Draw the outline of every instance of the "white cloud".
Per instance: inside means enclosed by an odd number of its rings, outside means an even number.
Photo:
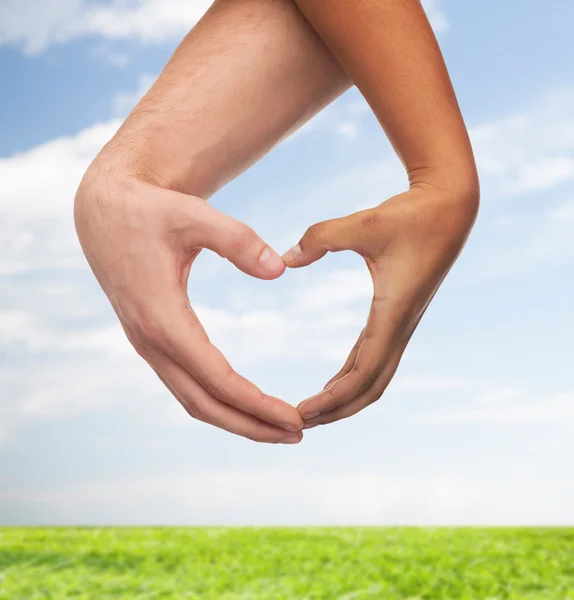
[[[473,482],[450,475],[420,477],[388,476],[372,473],[315,474],[312,478],[294,472],[236,471],[229,472],[189,473],[123,480],[93,481],[81,484],[73,484],[57,490],[32,489],[0,493],[0,501],[32,502],[47,505],[56,518],[55,522],[84,523],[96,505],[104,523],[112,523],[119,518],[120,523],[267,524],[370,524],[392,522],[397,508],[408,506],[404,518],[406,522],[431,523],[465,522],[464,512],[471,508],[477,508],[490,489],[481,482]],[[110,519],[107,514],[117,515]]]
[[[504,390],[488,391],[478,395],[468,407],[435,413],[424,418],[430,422],[455,423],[463,423],[520,424],[531,423],[535,424],[550,423],[559,424],[574,423],[574,393],[549,394],[534,398],[518,390]]]
[[[493,219],[493,227],[475,230],[474,237],[483,236],[483,242],[479,253],[475,251],[474,264],[467,266],[466,274],[462,276],[476,284],[510,277],[525,276],[536,272],[540,273],[542,268],[552,265],[563,264],[565,269],[570,269],[574,254],[574,239],[572,232],[574,225],[574,201],[570,200],[556,205],[548,210],[543,205],[535,211],[508,212]]]
[[[466,266],[462,279],[479,283],[510,277],[524,276],[551,264],[570,263],[574,257],[574,244],[572,234],[574,207],[569,185],[574,179],[574,87],[562,87],[545,93],[511,116],[470,128],[481,179],[483,208],[467,249],[460,262]]]
[[[281,310],[258,310],[239,313],[205,306],[193,306],[215,344],[225,349],[225,353],[237,365],[262,365],[266,360],[274,358],[293,359],[310,359],[321,356],[323,360],[343,362],[366,321],[366,312],[354,310],[345,305],[331,309],[327,300],[322,308],[315,311],[305,311],[291,310],[281,301],[277,299],[282,306]],[[296,287],[294,293],[300,292]]]
[[[76,188],[85,170],[100,149],[113,135],[121,123],[118,119],[110,122],[98,124],[83,130],[74,136],[58,138],[42,144],[22,153],[6,158],[0,159],[0,222],[4,223],[6,219],[31,220],[38,221],[42,219],[61,217],[72,214],[72,203]]]
[[[348,141],[356,141],[358,137],[359,132],[357,124],[351,121],[341,121],[334,126],[334,132],[340,137]]]
[[[421,376],[412,375],[408,376],[401,376],[392,382],[390,389],[395,393],[411,393],[456,391],[473,389],[477,387],[478,380],[466,377],[430,375],[432,376]]]
[[[437,35],[441,34],[449,29],[449,23],[440,5],[440,0],[423,0],[423,4],[429,20],[433,29]]]
[[[548,210],[538,222],[534,232],[530,238],[530,242],[528,246],[528,251],[534,264],[548,261],[552,259],[568,260],[574,257],[574,237],[572,233],[574,229],[574,201],[570,201]]]
[[[108,42],[104,42],[92,49],[91,55],[98,58],[102,58],[103,60],[116,67],[121,68],[127,67],[131,61],[131,55],[126,52],[119,51],[114,48],[114,44]]]
[[[483,197],[515,196],[527,193],[551,188],[574,179],[574,89],[564,88],[547,94],[527,108],[512,116],[471,128],[470,132],[480,172],[485,190]]]
[[[549,188],[574,178],[574,158],[563,156],[558,156],[554,157],[545,157],[536,162],[519,166],[516,173],[517,177],[517,181],[514,185],[510,185],[508,189],[512,194],[517,194]]]
[[[425,398],[430,396],[432,402],[421,408],[417,418],[427,423],[485,423],[501,425],[540,424],[574,425],[574,392],[551,392],[535,395],[517,387],[495,387],[483,377],[459,376],[428,376],[411,373],[406,375],[399,374],[389,387],[388,394],[414,394],[419,396],[424,393]],[[451,392],[457,393],[454,397]]]
[[[123,116],[127,115],[147,92],[156,79],[158,77],[145,73],[139,76],[137,88],[132,92],[121,92],[116,95],[113,100],[113,109],[118,116]]]
[[[366,114],[371,110],[368,104],[362,96],[348,103],[348,108],[349,114],[355,117]]]
[[[159,386],[150,385],[149,375],[126,339],[120,326],[97,317],[98,302],[82,307],[82,296],[78,286],[65,286],[61,292],[54,288],[52,294],[42,286],[24,286],[17,292],[0,279],[0,290],[6,293],[8,303],[16,301],[28,309],[1,309],[5,301],[0,301],[0,350],[4,358],[0,365],[0,437],[3,441],[15,435],[24,426],[39,419],[62,419],[76,414],[104,411],[130,401],[135,396],[149,399],[152,392],[157,395]]]
[[[16,344],[34,353],[48,351],[56,353],[64,351],[74,352],[80,350],[93,351],[103,351],[111,355],[123,355],[130,351],[120,326],[110,325],[79,329],[65,329],[53,327],[42,321],[41,316],[21,311],[0,311],[0,339],[4,345]]]
[[[563,481],[547,480],[543,490],[532,480],[518,480],[511,472],[504,478],[494,467],[490,479],[452,473],[434,474],[393,474],[341,472],[335,475],[317,472],[311,477],[299,471],[273,469],[167,473],[159,476],[100,480],[70,484],[50,489],[31,486],[0,492],[0,507],[17,504],[24,508],[9,522],[42,523],[41,513],[49,524],[115,524],[272,525],[363,525],[408,523],[426,525],[567,524],[573,522],[574,516],[570,503],[572,492]],[[34,508],[26,512],[27,505]]]
[[[519,401],[523,394],[521,390],[510,388],[508,389],[501,389],[489,390],[480,394],[479,395],[476,400],[477,404],[491,406],[499,406],[507,403]]]
[[[293,301],[296,307],[308,311],[315,311],[319,313],[327,309],[344,306],[354,301],[363,301],[371,298],[373,294],[373,287],[371,278],[366,267],[360,268],[339,269],[331,272],[325,277],[310,283],[303,288],[295,291]]]
[[[326,107],[312,119],[288,137],[285,142],[290,144],[301,137],[306,135],[326,132],[337,137],[346,142],[355,142],[365,132],[367,123],[366,119],[370,118],[372,122],[376,121],[366,100],[361,96],[356,88],[352,87],[340,100],[334,102]]]
[[[0,440],[4,443],[16,437],[24,428],[44,420],[62,420],[78,415],[120,409],[137,401],[142,408],[157,406],[157,400],[165,398],[166,394],[162,385],[136,356],[127,354],[118,358],[109,354],[101,349],[90,351],[84,348],[77,349],[73,352],[58,352],[48,346],[45,353],[37,354],[25,354],[21,357],[8,345],[1,348],[6,355],[9,351],[12,358],[0,367]],[[158,422],[163,417],[162,410],[156,410]],[[124,345],[121,339],[117,346]]]
[[[0,44],[21,47],[29,56],[44,52],[50,45],[66,43],[87,36],[95,36],[103,40],[136,40],[146,43],[156,43],[181,38],[201,17],[211,4],[211,0],[110,0],[94,3],[87,0],[47,0],[43,3],[36,0],[4,0],[0,5]],[[448,23],[436,0],[426,0],[424,4],[431,23],[438,34],[448,29]],[[103,54],[124,66],[127,59],[126,55],[110,52],[104,49]]]
[[[182,37],[200,19],[211,3],[209,0],[113,0],[106,2],[93,3],[86,0],[51,0],[44,2],[33,0],[4,0],[0,5],[0,44],[21,47],[27,54],[34,55],[42,52],[52,45],[66,43],[82,37],[93,36],[106,40],[137,40],[148,43],[158,43]]]
[[[76,189],[86,168],[102,146],[110,139],[119,126],[120,121],[110,121],[86,129],[71,137],[55,139],[23,153],[7,158],[0,159],[0,274],[23,272],[35,268],[80,267],[85,264],[78,244],[73,223],[73,200]]]

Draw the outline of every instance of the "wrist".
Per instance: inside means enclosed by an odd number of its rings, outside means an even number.
[[[420,189],[442,199],[446,203],[459,205],[461,209],[476,213],[479,207],[480,195],[480,187],[478,174],[473,160],[441,169],[431,168],[425,168],[409,171],[409,189],[414,190]]]
[[[428,172],[425,177],[416,177],[411,182],[409,193],[416,202],[420,201],[430,210],[429,215],[436,228],[446,237],[453,240],[457,240],[457,244],[466,239],[476,220],[479,207],[480,195],[479,182],[475,171],[469,170],[453,170],[448,173]]]
[[[96,157],[91,167],[101,173],[106,173],[122,178],[129,178],[139,180],[157,187],[200,197],[208,197],[212,192],[207,176],[200,177],[200,171],[194,168],[194,158],[169,146],[166,135],[161,131],[137,130],[126,122]]]

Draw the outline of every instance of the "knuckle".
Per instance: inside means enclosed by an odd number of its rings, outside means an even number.
[[[322,222],[313,225],[308,229],[306,237],[313,245],[321,247],[325,245],[327,238],[327,227],[326,223]]]
[[[254,416],[261,419],[265,416],[266,412],[265,407],[266,409],[266,401],[265,396],[262,391],[258,391],[255,395],[253,402],[251,413]]]
[[[347,419],[351,415],[349,415],[342,413],[341,414],[337,414],[332,416],[328,422],[324,423],[325,424],[332,424]]]
[[[239,255],[244,253],[253,246],[256,238],[254,231],[248,226],[241,224],[236,224],[230,228],[227,240],[227,250],[228,256]]]
[[[322,405],[317,407],[317,410],[320,410],[321,413],[338,409],[346,403],[346,398],[340,393],[340,389],[334,389],[337,387],[334,385],[329,388],[325,389],[322,394],[324,398]]]
[[[359,406],[358,406],[356,402],[352,402],[344,406],[340,407],[340,409],[328,416],[328,421],[324,424],[329,424],[345,420],[353,416],[363,409]]]
[[[363,370],[359,368],[355,365],[352,370],[353,371],[358,382],[357,396],[373,386],[376,382],[378,378],[378,372],[368,369]]]
[[[186,410],[191,417],[197,420],[205,422],[208,420],[208,416],[207,412],[204,407],[200,406],[198,402],[191,400],[187,400],[185,403]]]
[[[377,383],[378,377],[378,376],[377,372],[371,372],[373,371],[366,373],[365,378],[365,380],[369,386],[373,386]]]
[[[224,395],[224,389],[222,385],[216,381],[212,379],[207,379],[202,382],[203,389],[213,398],[215,398],[218,400],[222,400]]]
[[[132,321],[130,325],[135,343],[139,347],[144,346],[163,347],[166,343],[167,339],[167,335],[163,327],[159,318],[154,311],[145,310],[140,312]]]
[[[370,231],[378,231],[381,227],[382,222],[382,218],[379,212],[375,210],[370,209],[365,211],[361,219],[363,229]]]
[[[219,385],[215,382],[211,380],[203,381],[203,386],[208,395],[214,398],[219,399],[221,396],[221,389]]]
[[[230,368],[228,372],[218,377],[206,377],[201,380],[201,385],[208,394],[214,398],[221,400],[225,400],[225,398],[228,394],[228,382],[233,372]]]
[[[129,327],[123,327],[125,333],[128,340],[138,355],[147,361],[149,357],[149,347],[145,340],[144,336],[138,330],[133,324]]]
[[[202,385],[207,394],[216,399],[221,399],[222,395],[223,395],[222,388],[221,384],[212,379],[207,379],[202,381]]]
[[[150,355],[149,347],[143,340],[135,338],[137,339],[130,340],[133,347],[137,354],[142,358],[147,361]]]
[[[309,419],[314,422],[320,422],[324,419],[329,419],[329,415],[334,412],[340,410],[345,407],[349,400],[349,398],[341,396],[334,396],[328,401],[322,403],[322,405],[317,407],[317,411],[320,411],[320,414]]]

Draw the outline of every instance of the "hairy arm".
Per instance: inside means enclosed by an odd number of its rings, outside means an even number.
[[[178,48],[156,82],[90,166],[75,196],[75,219],[77,232],[88,262],[109,299],[131,343],[193,417],[256,441],[294,443],[301,440],[301,417],[295,408],[266,394],[235,372],[209,339],[188,302],[187,286],[191,265],[202,248],[209,248],[252,276],[269,279],[280,276],[286,267],[281,259],[252,229],[209,206],[204,200],[245,169],[350,86],[350,80],[291,0],[217,0]]]
[[[251,166],[280,142],[350,87],[351,81],[291,0],[216,0],[204,16],[182,42],[155,83],[126,120],[104,154],[135,176],[163,187],[206,199],[228,182]]]

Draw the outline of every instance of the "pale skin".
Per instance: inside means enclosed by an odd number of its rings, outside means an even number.
[[[324,11],[325,2],[312,0],[217,0],[185,39],[151,89],[90,166],[75,197],[75,218],[78,235],[90,266],[109,299],[131,343],[192,417],[258,442],[299,443],[302,429],[348,417],[379,398],[393,375],[417,323],[462,248],[473,224],[478,204],[478,183],[468,136],[438,47],[419,3],[414,0],[340,0]],[[374,299],[367,325],[342,370],[331,380],[325,390],[295,407],[268,395],[234,371],[222,354],[213,346],[188,302],[187,285],[192,263],[202,248],[209,248],[255,278],[272,279],[281,276],[286,267],[304,267],[330,251],[352,249],[364,257],[374,281]],[[296,248],[282,258],[247,226],[217,211],[205,201],[353,84],[363,93],[407,169],[411,189],[375,208],[311,227]]]

